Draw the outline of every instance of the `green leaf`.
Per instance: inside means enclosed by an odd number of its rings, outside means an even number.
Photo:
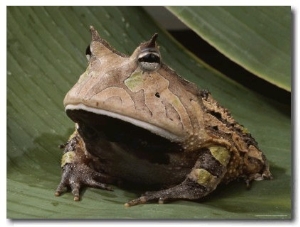
[[[159,219],[291,219],[291,145],[290,108],[263,97],[227,79],[222,75],[215,73],[213,69],[205,68],[200,61],[188,53],[185,48],[176,43],[165,31],[158,27],[140,7],[7,7],[7,14],[7,137],[7,217],[13,219]],[[86,189],[81,202],[74,202],[71,194],[67,193],[58,198],[53,195],[60,180],[61,173],[60,164],[62,153],[58,146],[66,142],[74,127],[73,123],[65,114],[62,102],[65,94],[85,70],[87,65],[85,50],[91,39],[89,30],[91,24],[99,31],[100,35],[119,51],[129,54],[143,41],[147,40],[156,32],[160,33],[158,40],[164,61],[186,78],[211,91],[216,99],[230,110],[235,118],[250,130],[269,160],[274,181],[253,182],[251,190],[246,190],[244,183],[236,182],[221,186],[203,202],[179,201],[163,205],[153,203],[127,208],[123,207],[124,203],[139,196],[141,192],[125,190],[115,187],[113,192],[90,188]]]
[[[286,90],[291,91],[291,30],[292,20],[291,7],[273,7],[270,6],[266,7],[166,7],[175,15],[200,36],[226,56],[257,76]]]

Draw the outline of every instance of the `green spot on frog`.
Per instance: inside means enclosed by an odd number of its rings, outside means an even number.
[[[195,169],[196,173],[198,176],[197,182],[201,185],[208,187],[215,185],[217,181],[218,180],[216,176],[214,176],[206,170],[204,169]]]
[[[66,152],[63,156],[61,162],[61,167],[62,167],[68,163],[73,163],[76,155],[74,151],[68,151],[70,152]]]
[[[141,71],[137,71],[133,72],[125,81],[125,85],[133,92],[137,92],[136,91],[140,90],[143,83],[143,76]]]
[[[229,152],[226,148],[222,147],[214,146],[209,148],[211,153],[214,157],[217,160],[224,166],[226,166],[228,163],[230,156]]]

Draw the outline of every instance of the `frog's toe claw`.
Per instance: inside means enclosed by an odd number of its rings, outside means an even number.
[[[72,192],[72,193],[74,197],[74,201],[79,201],[80,199],[80,188],[81,188],[79,183],[71,183],[70,185]]]
[[[99,182],[102,181],[107,182],[109,181],[109,177],[95,171],[84,164],[72,163],[67,163],[63,168],[63,172],[62,176],[61,181],[58,186],[55,193],[56,196],[60,196],[63,192],[65,192],[67,188],[71,188],[72,193],[74,197],[74,201],[79,201],[80,199],[80,193],[81,189],[85,186],[103,189],[106,190],[112,191],[112,188],[108,186],[104,183]]]
[[[56,190],[55,192],[55,196],[59,196],[66,190],[63,190],[63,186],[59,185]]]
[[[146,196],[142,196],[138,198],[130,201],[124,204],[126,207],[130,207],[135,205],[142,204],[146,203],[148,201]]]

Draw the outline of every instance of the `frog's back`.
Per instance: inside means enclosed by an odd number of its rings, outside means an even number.
[[[265,178],[270,179],[271,175],[268,163],[263,153],[259,148],[257,143],[250,133],[248,133],[247,129],[235,121],[228,110],[219,105],[213,98],[209,92],[202,89],[201,94],[204,112],[205,112],[204,119],[206,131],[213,144],[218,144],[227,148],[230,153],[230,159],[227,165],[227,171],[222,181],[226,183],[237,178],[244,178],[247,183],[254,179],[259,180]]]

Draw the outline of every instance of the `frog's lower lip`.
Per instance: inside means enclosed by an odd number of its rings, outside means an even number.
[[[66,112],[68,110],[83,110],[87,112],[90,112],[95,114],[102,115],[118,119],[132,124],[150,131],[151,132],[167,139],[171,141],[177,142],[181,142],[182,138],[166,130],[155,125],[150,124],[146,122],[117,113],[111,112],[106,110],[98,109],[91,107],[89,107],[83,104],[79,104],[75,105],[71,104],[67,104],[65,108]]]

